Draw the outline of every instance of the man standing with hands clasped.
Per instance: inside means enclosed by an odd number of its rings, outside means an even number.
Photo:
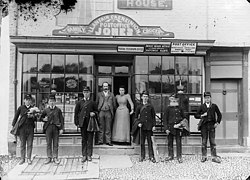
[[[156,161],[154,155],[153,149],[151,136],[153,135],[153,131],[155,131],[156,120],[155,117],[155,111],[153,106],[148,102],[149,98],[149,94],[147,91],[143,91],[141,96],[142,100],[142,103],[136,108],[135,115],[135,119],[139,121],[138,126],[140,129],[141,127],[141,143],[140,141],[141,147],[141,156],[139,161],[141,162],[145,160],[145,140],[147,137],[149,156],[149,160],[153,162],[154,164]]]
[[[58,158],[59,136],[60,133],[60,136],[63,132],[64,126],[64,116],[63,118],[61,109],[56,106],[55,105],[55,96],[56,95],[53,94],[49,95],[49,99],[48,103],[49,107],[46,108],[43,112],[40,118],[44,123],[43,129],[46,136],[47,148],[47,160],[43,163],[45,164],[49,164],[53,159],[54,163],[59,164],[60,162],[60,160]],[[53,151],[52,148],[52,144],[53,146]]]
[[[221,163],[221,159],[217,156],[216,150],[215,137],[215,130],[218,125],[221,121],[222,116],[220,111],[217,105],[211,102],[211,94],[210,92],[206,92],[205,91],[204,96],[205,103],[203,104],[199,107],[195,116],[196,119],[201,119],[200,127],[202,139],[202,157],[201,162],[203,162],[207,161],[207,142],[209,136],[212,159],[212,162]]]

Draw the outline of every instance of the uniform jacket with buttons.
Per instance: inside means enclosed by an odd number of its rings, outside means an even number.
[[[87,100],[83,99],[81,100],[76,104],[74,112],[75,112],[74,117],[74,122],[76,126],[83,127],[84,123],[84,122],[87,118],[88,121],[90,117],[90,112],[93,112],[97,114],[97,106],[95,102],[91,100],[85,101]]]
[[[213,123],[220,123],[222,118],[221,112],[220,111],[217,105],[212,103],[211,102],[209,109],[206,104],[207,103],[205,103],[201,105],[198,109],[195,115],[196,120],[197,119],[201,119],[201,115],[205,113],[206,111],[208,115],[204,117],[202,118],[204,118],[204,122],[201,124],[205,124],[205,122],[211,121]]]
[[[169,130],[171,134],[176,134],[176,129],[174,127],[175,124],[179,124],[184,118],[186,118],[184,114],[184,112],[182,108],[178,106],[168,106],[166,110],[164,124],[164,128],[165,130]]]
[[[43,127],[44,132],[45,132],[49,125],[52,124],[56,125],[60,130],[63,129],[64,129],[64,116],[63,118],[61,109],[56,106],[52,109],[49,107],[47,108],[43,111],[41,116],[40,119],[41,120],[47,116],[48,118],[48,119],[45,123]]]
[[[139,119],[140,123],[142,123],[142,129],[145,130],[152,130],[153,126],[157,125],[156,124],[155,113],[154,107],[150,104],[146,104],[146,105],[141,104],[137,106],[135,113],[135,119]]]
[[[30,108],[32,108],[30,105],[29,109],[26,105],[22,105],[17,109],[17,113],[16,111],[14,118],[12,122],[12,126],[16,126],[15,125],[20,115],[20,117],[22,117],[19,122],[19,127],[24,126],[22,125],[27,125],[29,127],[35,128],[33,127],[35,127],[35,123],[33,123],[37,120],[36,119],[35,117],[28,118],[27,112],[28,112]]]

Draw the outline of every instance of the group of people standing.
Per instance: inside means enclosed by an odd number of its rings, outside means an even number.
[[[82,140],[82,162],[88,161],[92,161],[94,133],[96,136],[96,145],[101,145],[105,143],[106,145],[113,146],[112,142],[126,143],[130,143],[130,138],[132,133],[134,143],[139,143],[141,147],[141,155],[139,161],[141,162],[145,160],[145,142],[147,138],[148,148],[149,160],[155,163],[156,161],[153,148],[153,143],[151,138],[156,127],[155,110],[149,100],[149,92],[143,91],[141,95],[141,102],[134,111],[134,105],[129,94],[125,94],[125,87],[119,87],[119,95],[114,96],[109,90],[109,84],[105,81],[102,85],[102,92],[98,93],[96,101],[93,101],[90,96],[91,94],[89,87],[83,87],[83,98],[77,102],[74,112],[74,122],[77,127],[80,128]],[[165,161],[174,160],[173,140],[176,139],[177,155],[177,159],[179,163],[183,163],[182,154],[182,137],[189,134],[188,122],[188,118],[180,106],[176,95],[171,95],[169,99],[170,103],[165,112],[163,123],[168,140],[168,156]],[[211,94],[205,91],[204,95],[205,103],[198,108],[195,118],[200,119],[200,127],[202,139],[202,157],[201,162],[207,161],[207,141],[209,137],[213,163],[214,162],[220,163],[221,161],[216,152],[215,135],[215,129],[221,120],[221,114],[217,105],[211,102]],[[49,99],[48,107],[43,111],[39,117],[40,121],[44,121],[44,133],[46,134],[47,150],[47,159],[44,164],[52,162],[59,164],[58,153],[58,149],[59,135],[63,133],[64,125],[64,120],[61,110],[55,106],[55,96],[50,94]],[[26,145],[27,143],[27,160],[28,164],[32,164],[31,156],[36,116],[29,112],[31,101],[31,96],[27,94],[24,98],[24,105],[19,107],[15,115],[12,125],[15,126],[18,121],[19,125],[19,133],[21,144],[21,164],[25,163]],[[130,116],[135,112],[131,133],[130,132]],[[19,119],[23,119],[21,124]],[[127,107],[129,103],[130,108]]]

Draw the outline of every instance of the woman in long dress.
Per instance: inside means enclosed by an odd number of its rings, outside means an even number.
[[[112,141],[116,142],[129,143],[130,141],[130,116],[134,111],[134,105],[129,94],[125,94],[125,88],[126,87],[122,86],[120,87],[119,88],[119,95],[116,95],[116,99],[119,106],[118,107],[116,111],[114,121],[112,135]],[[131,108],[131,112],[129,112],[129,110],[127,106],[127,103],[129,103]]]

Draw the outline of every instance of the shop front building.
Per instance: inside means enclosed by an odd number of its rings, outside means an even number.
[[[109,82],[110,90],[116,95],[121,85],[125,86],[126,92],[130,94],[135,105],[140,102],[140,93],[144,90],[148,90],[150,94],[150,100],[156,111],[157,129],[155,134],[164,135],[163,124],[164,112],[169,103],[169,96],[174,93],[179,94],[182,106],[189,118],[191,136],[183,141],[188,144],[200,143],[194,139],[199,133],[197,126],[198,120],[194,118],[197,108],[203,101],[203,92],[211,91],[213,101],[219,106],[223,117],[222,122],[216,131],[217,145],[240,145],[247,146],[249,139],[249,134],[248,106],[242,105],[248,102],[248,76],[249,47],[235,47],[219,46],[215,44],[216,39],[189,38],[185,39],[179,39],[175,37],[175,32],[169,32],[159,26],[142,26],[128,15],[117,13],[108,13],[95,17],[87,24],[69,24],[60,28],[53,29],[52,36],[11,36],[11,42],[16,46],[15,67],[17,82],[14,92],[17,96],[15,100],[16,106],[22,103],[23,94],[31,93],[34,99],[34,104],[41,109],[45,108],[49,93],[55,93],[57,106],[62,109],[65,120],[65,133],[60,139],[61,146],[69,147],[81,145],[80,130],[74,125],[74,108],[77,101],[82,98],[82,91],[84,86],[89,86],[92,92],[92,97],[95,101],[97,93],[101,90],[102,82]],[[46,144],[45,137],[42,131],[42,122],[36,122],[35,147],[39,148]]]

